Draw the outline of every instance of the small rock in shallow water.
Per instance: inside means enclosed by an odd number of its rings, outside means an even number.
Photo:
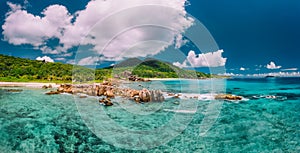
[[[174,97],[175,98],[180,98],[180,95],[179,94],[175,94]]]
[[[56,91],[51,91],[44,94],[49,95],[61,94],[59,93],[61,92]]]
[[[181,103],[177,101],[174,102],[175,105],[179,105]]]
[[[134,96],[134,101],[138,103],[142,102],[141,101],[141,100],[139,96]]]
[[[275,99],[277,97],[273,95],[267,95],[266,98],[269,99]]]
[[[176,94],[172,93],[168,93],[168,96],[174,96]]]
[[[105,106],[112,106],[113,104],[110,100],[109,98],[103,98],[98,101]]]
[[[8,89],[5,91],[10,92],[22,92],[24,90],[20,89]]]
[[[79,96],[79,98],[86,98],[88,97],[84,95],[80,95],[82,96]]]

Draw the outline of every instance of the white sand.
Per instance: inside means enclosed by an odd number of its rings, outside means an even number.
[[[53,83],[42,83],[26,82],[0,82],[0,87],[26,87],[37,88],[41,88],[45,85],[47,86],[51,85],[54,89],[55,88],[59,87],[59,84]]]

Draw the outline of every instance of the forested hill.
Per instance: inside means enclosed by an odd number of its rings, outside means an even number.
[[[95,80],[100,81],[109,78],[113,76],[119,72],[123,72],[127,70],[131,71],[133,75],[136,75],[140,77],[151,78],[191,78],[199,77],[200,78],[206,78],[211,76],[204,73],[181,69],[169,63],[158,61],[159,60],[150,59],[143,61],[138,60],[140,59],[130,59],[120,63],[113,67],[106,68],[94,70],[85,67],[79,66],[75,66],[70,64],[56,63],[52,63],[41,61],[27,59],[4,55],[0,55],[0,81],[21,81],[28,82],[26,81],[47,82],[72,82],[72,77],[73,71],[81,72],[77,74],[89,74],[89,76],[94,76],[94,78],[80,78],[80,75],[74,76],[76,80],[89,81]],[[136,66],[129,64],[131,63],[136,63],[140,63]],[[83,79],[89,79],[87,80],[81,80]]]
[[[143,61],[142,61],[133,68],[132,73],[140,77],[149,78],[194,78],[192,79],[201,78],[205,78],[212,77],[208,74],[205,74],[205,73],[182,69],[170,63],[166,62],[164,62],[149,58]]]
[[[57,62],[53,63],[41,61],[27,59],[3,55],[0,54],[0,81],[19,81],[26,82],[30,81],[41,82],[72,82],[72,75],[74,71],[78,71],[82,74],[88,74],[88,76],[95,76],[95,80],[96,79],[100,81],[109,77],[110,77],[111,70],[99,69],[95,71],[91,69],[81,66],[76,66],[69,64],[65,64]],[[79,80],[82,78],[77,78],[75,79]],[[94,79],[93,77],[89,80]],[[76,76],[79,77],[81,76]]]
[[[55,63],[47,63],[42,61],[32,60],[10,56],[0,55],[0,77],[1,81],[20,81],[41,80],[46,80],[44,81],[55,80],[68,81],[72,80],[72,71],[73,66],[69,64]]]

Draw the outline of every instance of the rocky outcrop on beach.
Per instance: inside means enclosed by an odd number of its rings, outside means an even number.
[[[115,73],[114,78],[119,79],[127,80],[131,81],[135,81],[146,82],[150,81],[149,79],[145,79],[132,74],[132,73],[131,71],[127,71],[127,70],[122,72],[118,74],[116,74]]]
[[[60,85],[60,87],[58,87],[57,91],[60,92],[69,93],[73,93],[73,90],[71,89],[73,89],[71,84],[64,84]]]
[[[58,94],[60,93],[81,94],[85,94],[91,96],[101,96],[106,97],[107,100],[103,99],[101,100],[103,104],[107,105],[111,105],[108,102],[108,101],[112,102],[109,100],[118,96],[125,98],[130,99],[138,103],[143,102],[160,102],[164,101],[164,97],[162,92],[159,90],[149,90],[145,88],[141,90],[132,89],[128,88],[122,88],[118,87],[114,84],[106,82],[103,82],[105,83],[94,85],[78,85],[64,84],[60,85],[56,91],[52,91],[45,93],[48,95]],[[105,101],[107,101],[108,104],[105,104]]]
[[[132,75],[128,77],[128,80],[131,81],[136,81],[145,82],[149,82],[150,80],[138,77],[134,75]]]
[[[42,88],[45,89],[52,88],[52,85],[50,84],[48,85],[43,85]]]
[[[242,100],[243,97],[239,96],[232,95],[230,94],[218,94],[220,95],[216,95],[215,98],[217,100]]]

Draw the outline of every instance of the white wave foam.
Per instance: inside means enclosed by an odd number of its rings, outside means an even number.
[[[196,110],[176,110],[168,109],[164,109],[164,111],[170,112],[179,113],[192,114],[196,113]]]
[[[174,95],[177,95],[179,99],[197,99],[203,101],[212,100],[216,99],[214,97],[217,95],[215,94],[210,93],[206,94],[202,94],[188,93],[179,93]],[[175,96],[170,96],[166,93],[164,93],[164,95],[165,99],[169,99],[174,97]]]
[[[73,95],[69,93],[63,93],[65,92],[59,94],[66,95]]]

